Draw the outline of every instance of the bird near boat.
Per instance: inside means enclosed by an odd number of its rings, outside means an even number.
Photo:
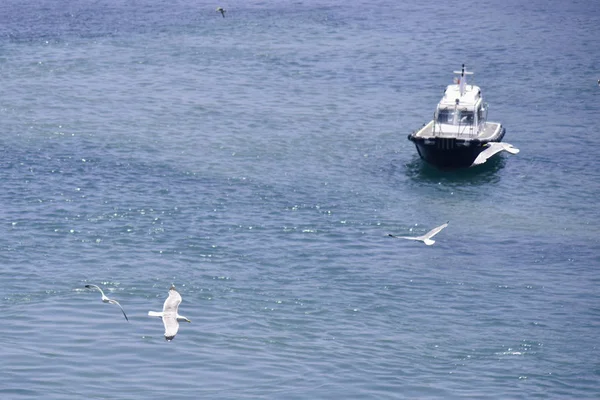
[[[164,335],[166,340],[169,341],[173,340],[179,329],[179,321],[192,322],[187,318],[178,314],[178,307],[182,301],[182,297],[176,289],[174,285],[172,285],[169,290],[169,294],[164,303],[162,312],[149,311],[147,315],[162,318],[165,329]]]
[[[432,245],[436,242],[430,238],[436,235],[442,230],[448,226],[449,221],[431,230],[425,234],[421,236],[411,237],[413,236],[398,236],[391,234],[387,235],[391,237],[425,242],[424,243],[429,246]]]
[[[99,286],[91,284],[85,285],[86,288],[93,289],[97,289],[101,294],[101,301],[105,303],[114,304],[119,306],[126,320],[129,321],[127,316],[123,308],[120,304],[120,303],[113,299],[108,298],[104,293],[102,289]]]
[[[491,142],[485,145],[486,149],[481,152],[476,158],[473,162],[471,166],[475,166],[480,165],[486,162],[490,158],[494,155],[500,152],[505,151],[511,154],[517,154],[521,151],[511,144],[503,142]]]
[[[222,14],[223,18],[225,18],[225,14],[226,10],[224,8],[220,7],[218,7],[217,9],[216,7],[216,12],[220,12]]]

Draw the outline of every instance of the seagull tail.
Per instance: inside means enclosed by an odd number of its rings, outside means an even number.
[[[429,239],[424,239],[423,241],[426,245],[430,246],[434,244],[435,242],[435,240]]]

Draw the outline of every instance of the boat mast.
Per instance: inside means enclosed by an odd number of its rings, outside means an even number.
[[[456,74],[460,74],[459,83],[459,89],[460,95],[461,97],[465,94],[466,86],[467,82],[466,75],[473,75],[473,71],[466,71],[466,69],[465,64],[462,64],[462,70],[460,71],[452,71]]]

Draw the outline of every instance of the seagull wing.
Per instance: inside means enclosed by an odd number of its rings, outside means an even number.
[[[174,338],[177,333],[179,328],[179,324],[176,318],[176,316],[171,314],[167,315],[165,314],[162,318],[165,329],[165,331],[164,335],[166,340],[170,341]]]
[[[418,241],[423,239],[421,237],[417,237],[401,236],[392,235],[390,234],[389,236],[396,238],[411,240],[415,240]]]
[[[172,312],[176,315],[178,310],[179,305],[182,301],[182,297],[181,296],[174,287],[171,287],[168,298],[165,301],[163,305],[163,313]]]
[[[427,233],[419,238],[421,239],[419,240],[429,239],[437,234],[442,230],[447,227],[449,222],[447,222],[431,230]]]
[[[448,222],[431,230],[424,235],[420,236],[412,237],[414,236],[398,236],[390,234],[388,235],[391,237],[405,239],[410,240],[421,241],[425,243],[425,244],[429,246],[434,244],[436,242],[430,238],[434,236],[438,233],[443,229],[448,226]]]
[[[85,285],[86,288],[90,288],[90,289],[94,288],[98,290],[101,293],[102,297],[105,297],[105,295],[103,291],[99,286],[91,284]]]
[[[123,308],[120,304],[120,303],[115,300],[110,299],[109,302],[111,304],[115,304],[119,306],[123,314],[127,321],[129,321],[127,316]]]
[[[165,301],[163,307],[163,316],[162,318],[165,329],[165,338],[169,341],[173,339],[177,333],[179,328],[179,324],[177,318],[178,307],[182,300],[181,296],[175,289],[173,285],[169,291],[169,296]]]
[[[508,143],[500,142],[493,142],[488,144],[488,148],[481,152],[474,161],[472,165],[473,166],[479,165],[485,163],[489,158],[498,153],[502,151],[506,151],[512,154],[517,154],[520,150],[516,148],[512,145]]]

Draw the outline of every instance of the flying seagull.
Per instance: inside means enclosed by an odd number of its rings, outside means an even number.
[[[111,299],[107,297],[99,286],[95,285],[85,285],[86,288],[90,288],[90,289],[94,288],[100,291],[102,297],[101,298],[102,302],[106,303],[115,304],[119,306],[120,307],[123,314],[128,322],[128,318],[124,310],[120,304],[115,300]]]
[[[177,333],[179,328],[179,321],[192,322],[187,318],[178,314],[178,305],[182,302],[182,298],[173,285],[172,285],[169,291],[169,295],[164,303],[162,312],[149,311],[148,315],[162,318],[165,329],[164,337],[167,341],[171,341]]]
[[[491,142],[487,144],[487,148],[480,153],[479,154],[471,166],[479,165],[484,163],[491,157],[497,153],[502,151],[506,151],[512,154],[517,154],[521,151],[516,148],[511,144],[503,142]]]
[[[449,221],[431,230],[424,235],[415,237],[403,236],[398,236],[390,234],[389,235],[390,237],[406,239],[411,240],[421,241],[425,243],[427,245],[432,245],[436,242],[435,241],[431,239],[431,238],[437,234],[443,229],[448,226],[449,222]]]
[[[218,7],[216,10],[216,12],[220,12],[222,14],[223,18],[225,18],[225,14],[226,10],[221,7]]]

